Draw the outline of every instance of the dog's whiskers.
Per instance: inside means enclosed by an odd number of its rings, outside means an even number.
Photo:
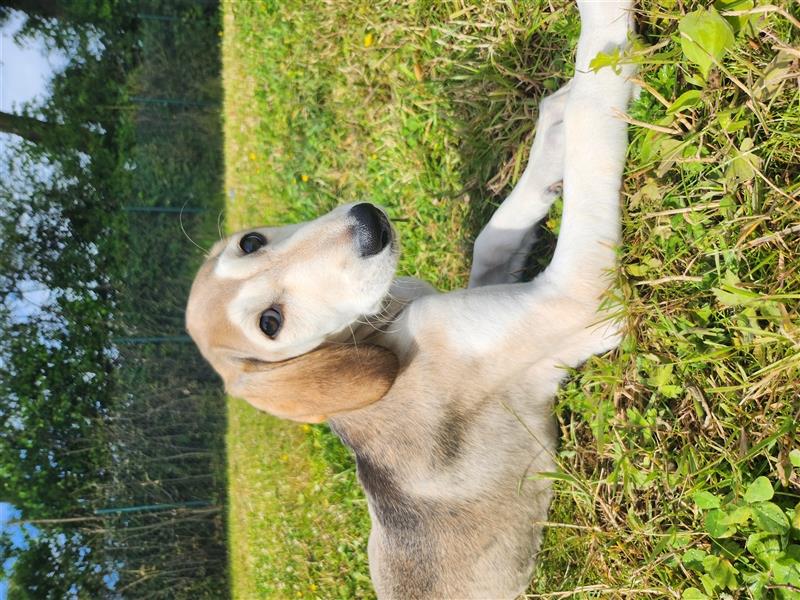
[[[181,230],[186,238],[194,245],[204,253],[207,255],[208,251],[193,240],[189,235],[184,226],[182,218],[183,212],[186,206],[188,199],[187,199],[182,206],[179,215],[179,223]]]
[[[356,319],[355,323],[356,322],[363,325],[366,325],[370,327],[377,332],[381,332],[382,330],[376,326],[371,322],[367,319],[367,320]],[[352,331],[352,326],[351,329]]]
[[[217,227],[220,241],[224,239],[224,236],[222,232],[221,225],[222,217],[224,213],[224,209],[221,209],[218,214],[217,221]]]
[[[351,324],[347,324],[350,331],[351,336],[353,340],[353,345],[357,350],[358,346],[358,342]]]
[[[369,315],[365,315],[362,317],[366,320],[361,322],[365,324],[370,324],[374,321],[380,323],[391,323],[395,319],[392,319],[390,313],[387,311]],[[372,321],[369,320],[372,319]]]

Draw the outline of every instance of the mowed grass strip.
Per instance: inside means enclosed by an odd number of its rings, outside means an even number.
[[[569,378],[554,407],[562,430],[555,502],[530,597],[686,597],[789,598],[792,584],[775,580],[777,569],[751,540],[753,534],[791,554],[799,532],[768,533],[742,503],[749,483],[765,475],[775,493],[771,501],[793,519],[800,483],[790,452],[797,449],[800,261],[797,251],[800,174],[797,5],[783,0],[755,15],[726,16],[737,39],[704,79],[682,53],[678,23],[700,3],[645,2],[640,13],[644,46],[635,53],[644,90],[631,109],[631,141],[624,195],[624,242],[619,287],[630,332],[619,351],[592,360]],[[465,284],[471,240],[524,168],[540,98],[568,80],[579,26],[573,4],[567,1],[496,3],[472,1],[324,2],[228,1],[223,4],[227,207],[225,229],[314,218],[338,203],[367,200],[386,206],[402,236],[404,255],[399,269],[449,290]],[[228,441],[232,576],[235,598],[371,598],[366,560],[367,512],[349,456],[325,428],[279,422],[231,399]],[[748,9],[745,1],[721,3],[719,8]],[[546,231],[539,249],[546,255],[553,241]],[[558,230],[557,206],[544,229]]]

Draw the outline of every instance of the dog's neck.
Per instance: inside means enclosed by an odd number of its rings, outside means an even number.
[[[328,341],[334,344],[372,344],[381,346],[395,353],[401,360],[407,349],[400,347],[401,336],[397,336],[398,329],[397,324],[398,318],[416,298],[437,292],[430,284],[415,278],[407,277],[401,277],[394,280],[389,290],[381,302],[379,312],[368,315],[363,315]]]
[[[404,313],[417,298],[437,292],[432,286],[418,279],[403,277],[395,280],[383,300],[377,313],[362,316],[328,342],[333,346],[349,345],[356,348],[361,347],[377,346],[389,351],[397,360],[397,368],[402,371],[413,355],[415,346],[412,337],[403,333],[406,326]],[[371,427],[369,416],[375,412],[362,410],[383,399],[382,395],[374,397],[376,401],[353,409],[327,415],[331,422],[338,417],[347,416],[342,423],[347,422],[357,429]]]

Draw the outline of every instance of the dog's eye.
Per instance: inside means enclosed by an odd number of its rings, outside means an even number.
[[[271,307],[263,312],[260,317],[259,324],[260,328],[268,337],[273,338],[277,335],[282,325],[282,316],[280,311],[275,307]]]
[[[261,234],[257,232],[251,232],[243,236],[239,242],[239,246],[244,253],[247,254],[254,252],[267,244],[266,238]]]

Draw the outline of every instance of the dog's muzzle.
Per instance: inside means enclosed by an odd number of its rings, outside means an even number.
[[[354,230],[356,241],[361,257],[367,258],[378,254],[391,242],[392,232],[388,219],[382,211],[370,203],[360,203],[350,209],[349,214],[356,222]]]

